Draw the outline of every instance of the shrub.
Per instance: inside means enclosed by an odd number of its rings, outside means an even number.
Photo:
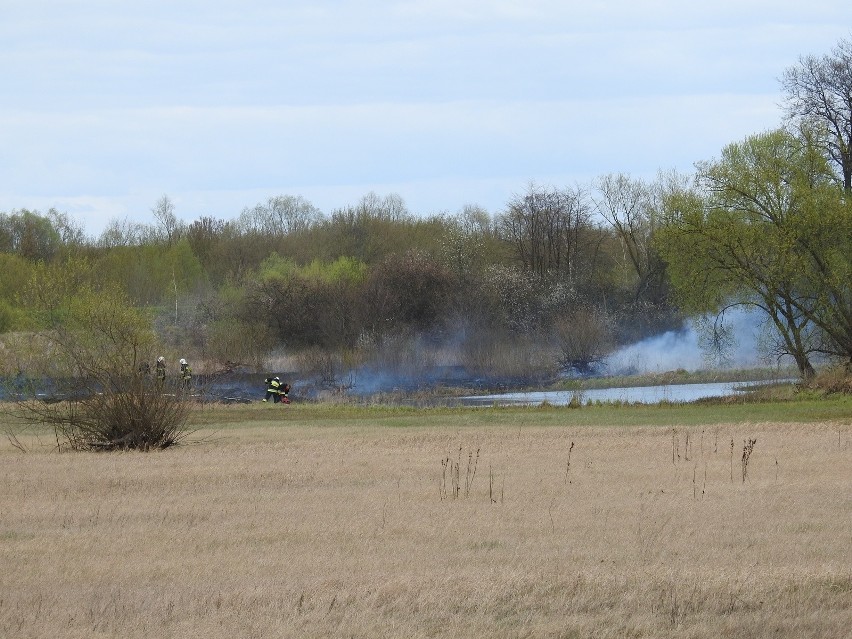
[[[24,418],[53,426],[60,449],[64,446],[73,450],[140,450],[163,449],[177,444],[190,433],[185,426],[191,405],[182,399],[179,392],[169,393],[146,375],[130,376],[124,390],[107,392],[86,392],[78,385],[75,390],[83,396],[77,397],[72,396],[55,403],[31,400],[20,404],[24,409]]]
[[[9,304],[3,300],[0,300],[0,333],[4,333],[12,329],[14,322],[14,314],[13,310]]]
[[[845,366],[839,364],[822,369],[809,383],[809,387],[821,390],[827,393],[839,393],[852,394],[852,369],[849,364]]]
[[[19,416],[28,421],[45,423],[54,428],[58,445],[77,450],[149,449],[170,447],[188,435],[186,425],[190,409],[185,392],[166,382],[159,382],[152,377],[156,342],[149,318],[129,305],[127,296],[115,290],[95,291],[88,287],[76,288],[62,287],[62,276],[45,272],[45,278],[31,282],[42,317],[51,318],[47,329],[40,335],[45,345],[28,363],[29,370],[21,371],[28,379],[47,380],[54,394],[51,402],[34,399],[34,388],[17,404]]]

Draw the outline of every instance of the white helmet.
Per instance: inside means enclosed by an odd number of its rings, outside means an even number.
[[[165,360],[164,356],[159,356],[156,361],[161,363],[165,361]]]
[[[277,375],[275,378],[274,376],[274,381],[280,381],[279,377]]]
[[[182,365],[186,365],[187,363],[187,361],[185,359],[181,358],[179,362]]]

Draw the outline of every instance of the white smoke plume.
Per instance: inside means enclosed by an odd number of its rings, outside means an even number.
[[[726,313],[722,325],[722,352],[708,347],[711,341],[708,336],[713,325],[715,317],[696,318],[688,321],[681,330],[663,333],[625,347],[610,355],[605,362],[606,374],[621,375],[662,372],[680,369],[691,371],[707,369],[734,369],[766,366],[768,362],[761,346],[763,340],[761,336],[764,322],[761,313],[735,309]]]

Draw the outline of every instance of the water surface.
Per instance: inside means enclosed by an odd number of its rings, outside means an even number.
[[[664,401],[679,403],[691,402],[700,399],[735,395],[748,392],[747,387],[766,382],[724,382],[720,383],[680,384],[581,390],[516,392],[488,395],[469,396],[461,399],[465,405],[540,405],[545,402],[559,406],[568,405],[576,396],[583,405],[590,401],[654,404]]]

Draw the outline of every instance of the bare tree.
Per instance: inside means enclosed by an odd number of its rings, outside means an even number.
[[[97,240],[97,245],[103,248],[108,248],[126,246],[137,246],[142,244],[151,239],[153,232],[153,228],[147,225],[133,222],[126,218],[122,219],[114,218],[108,222],[106,227]]]
[[[367,195],[363,196],[356,207],[358,214],[369,219],[377,219],[385,221],[398,222],[404,221],[411,216],[402,197],[396,193],[392,193],[382,197],[371,191]]]
[[[258,204],[251,208],[244,209],[239,218],[239,225],[243,230],[269,236],[280,236],[306,230],[323,218],[321,211],[301,196],[281,195],[268,198],[266,202]]]
[[[441,216],[435,219],[440,219],[444,228],[441,238],[441,256],[444,263],[458,276],[463,279],[469,278],[482,268],[484,261],[485,239],[480,220],[476,218],[467,217],[463,214],[457,217]]]
[[[211,261],[211,255],[214,247],[223,235],[226,225],[226,221],[208,216],[203,216],[189,224],[186,231],[186,237],[193,252],[205,265]]]
[[[786,95],[787,114],[790,119],[816,125],[817,129],[824,132],[823,144],[828,155],[839,168],[845,190],[852,191],[852,41],[843,38],[834,48],[830,55],[816,56],[810,55],[801,57],[798,64],[786,70],[781,81]]]
[[[638,301],[651,286],[663,267],[653,247],[652,239],[656,224],[656,193],[653,187],[640,180],[634,179],[624,174],[609,174],[600,178],[597,183],[596,211],[610,224],[620,241],[625,258],[637,277],[633,301]]]
[[[54,208],[50,208],[47,213],[47,216],[60,236],[61,243],[67,247],[79,247],[85,245],[85,234],[82,225],[71,217],[65,212],[61,212]]]
[[[577,267],[577,258],[582,229],[589,225],[590,209],[585,195],[579,188],[572,190],[540,187],[531,182],[525,194],[514,196],[510,201],[505,212],[499,219],[499,225],[503,238],[513,246],[518,260],[525,270],[531,271],[543,279],[553,273],[564,273],[570,280]]]
[[[175,206],[169,197],[164,194],[152,209],[152,213],[162,236],[168,245],[171,245],[178,237],[180,229],[180,224],[175,213]]]
[[[478,235],[482,237],[491,236],[494,230],[492,218],[488,211],[479,205],[471,204],[467,204],[462,208],[457,217],[458,224],[465,233]]]

